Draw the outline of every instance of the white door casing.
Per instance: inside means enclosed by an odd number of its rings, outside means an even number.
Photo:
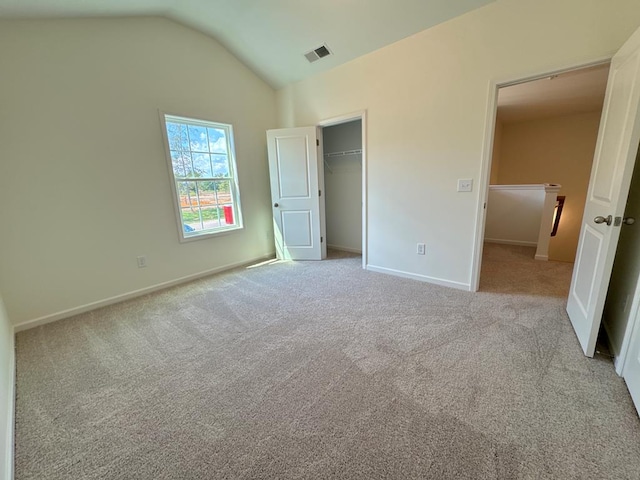
[[[635,221],[624,225],[616,255],[616,262],[621,261],[622,265],[614,263],[614,273],[618,269],[607,297],[607,307],[613,311],[612,318],[618,322],[618,329],[613,329],[613,334],[619,337],[626,308],[629,298],[633,298],[624,330],[624,336],[620,350],[616,358],[616,371],[624,378],[638,412],[640,413],[640,269],[640,231],[638,221],[640,218],[640,157],[640,148],[636,158],[636,163],[625,210],[625,215],[629,221]],[[618,362],[622,362],[622,367],[618,369]],[[614,301],[609,302],[612,296]]]
[[[630,343],[623,367],[622,374],[630,393],[637,411],[640,413],[640,309],[636,309],[635,318],[630,318],[629,324],[629,328],[633,328],[630,339]]]
[[[640,133],[640,29],[638,29],[612,59],[585,209],[567,305],[567,312],[585,355],[593,357],[620,230],[616,220],[623,215],[630,184]],[[605,222],[611,215],[611,225]]]
[[[631,181],[624,214],[625,219],[622,224],[603,313],[603,326],[606,331],[611,352],[614,356],[614,365],[617,373],[622,377],[622,371],[628,350],[628,345],[631,334],[635,312],[640,304],[640,234],[639,223],[634,221],[640,218],[640,151],[636,158],[634,170]]]
[[[316,127],[302,127],[267,131],[267,138],[276,252],[279,259],[292,260],[320,260],[326,256],[322,241],[323,209],[320,208],[320,189],[322,185],[321,177],[323,173],[319,167],[318,158],[318,137]]]

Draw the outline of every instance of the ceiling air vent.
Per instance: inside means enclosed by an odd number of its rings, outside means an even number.
[[[324,44],[319,47],[305,54],[305,56],[310,63],[312,63],[318,60],[327,56],[331,55],[332,53],[325,44]]]

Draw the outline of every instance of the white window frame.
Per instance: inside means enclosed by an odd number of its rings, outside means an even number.
[[[239,185],[237,171],[233,126],[229,124],[168,113],[160,111],[161,129],[164,142],[165,153],[170,180],[175,214],[180,242],[188,242],[227,234],[244,228],[243,224]],[[229,177],[195,177],[176,178],[170,148],[167,127],[167,122],[176,122],[190,125],[220,129],[224,130],[227,144],[227,154],[229,170]],[[229,180],[230,186],[231,201],[233,205],[234,225],[230,226],[219,226],[214,228],[186,233],[182,217],[180,200],[177,183],[186,179],[190,181],[199,182],[208,182],[220,181],[221,178]],[[189,152],[194,153],[190,148]]]

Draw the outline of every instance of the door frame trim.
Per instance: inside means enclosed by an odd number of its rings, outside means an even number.
[[[361,120],[361,126],[362,130],[361,134],[362,144],[362,268],[366,269],[368,262],[368,224],[367,220],[368,216],[367,167],[367,110],[360,110],[323,120],[317,123],[317,127],[322,128],[341,124],[357,120]],[[325,199],[326,195],[321,198]]]
[[[617,374],[622,377],[624,376],[624,372],[633,337],[636,329],[640,327],[640,279],[638,277],[627,319],[627,323],[618,355],[614,359],[614,367]],[[637,157],[640,153],[640,144],[639,142]]]
[[[612,55],[604,57],[600,57],[591,61],[572,64],[562,67],[551,68],[540,72],[526,75],[516,75],[507,78],[490,80],[488,86],[487,112],[486,110],[483,146],[481,161],[477,209],[475,223],[475,233],[472,256],[472,265],[469,286],[469,290],[473,292],[478,291],[479,287],[486,217],[486,211],[485,206],[488,200],[489,186],[497,110],[498,89],[505,87],[520,84],[576,70],[611,63]]]
[[[614,367],[616,372],[619,376],[623,376],[624,371],[633,336],[635,329],[640,328],[640,279],[638,279],[634,293],[631,306],[628,315],[627,324],[618,356],[615,357],[614,362]]]

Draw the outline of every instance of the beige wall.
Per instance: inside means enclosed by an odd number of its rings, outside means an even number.
[[[637,0],[604,1],[600,0],[500,0],[494,3],[427,30],[329,71],[278,90],[280,126],[312,125],[322,120],[363,109],[367,109],[368,254],[369,265],[387,271],[465,288],[470,286],[478,207],[484,200],[480,195],[481,171],[491,81],[502,82],[611,56],[640,25],[640,11]],[[474,178],[476,187],[472,193],[456,193],[457,178]],[[416,242],[426,242],[427,255],[416,256]]]
[[[0,96],[0,206],[1,243],[0,258],[0,286],[10,318],[16,324],[230,264],[251,260],[273,252],[272,227],[265,132],[276,125],[275,92],[215,41],[195,31],[162,18],[130,18],[33,21],[0,20],[1,83]],[[210,239],[179,244],[158,110],[233,124],[245,230]],[[147,255],[148,268],[137,269],[136,255]]]
[[[13,330],[6,312],[3,301],[0,295],[0,478],[11,478],[12,467],[13,423],[13,399],[14,389],[13,385],[14,377],[14,339]]]
[[[549,260],[573,262],[575,257],[592,163],[600,120],[600,112],[595,112],[514,123],[503,123],[500,152],[500,165],[497,174],[498,184],[527,184],[554,183],[562,185],[559,195],[565,195],[566,199],[557,235],[551,238],[549,249]]]

